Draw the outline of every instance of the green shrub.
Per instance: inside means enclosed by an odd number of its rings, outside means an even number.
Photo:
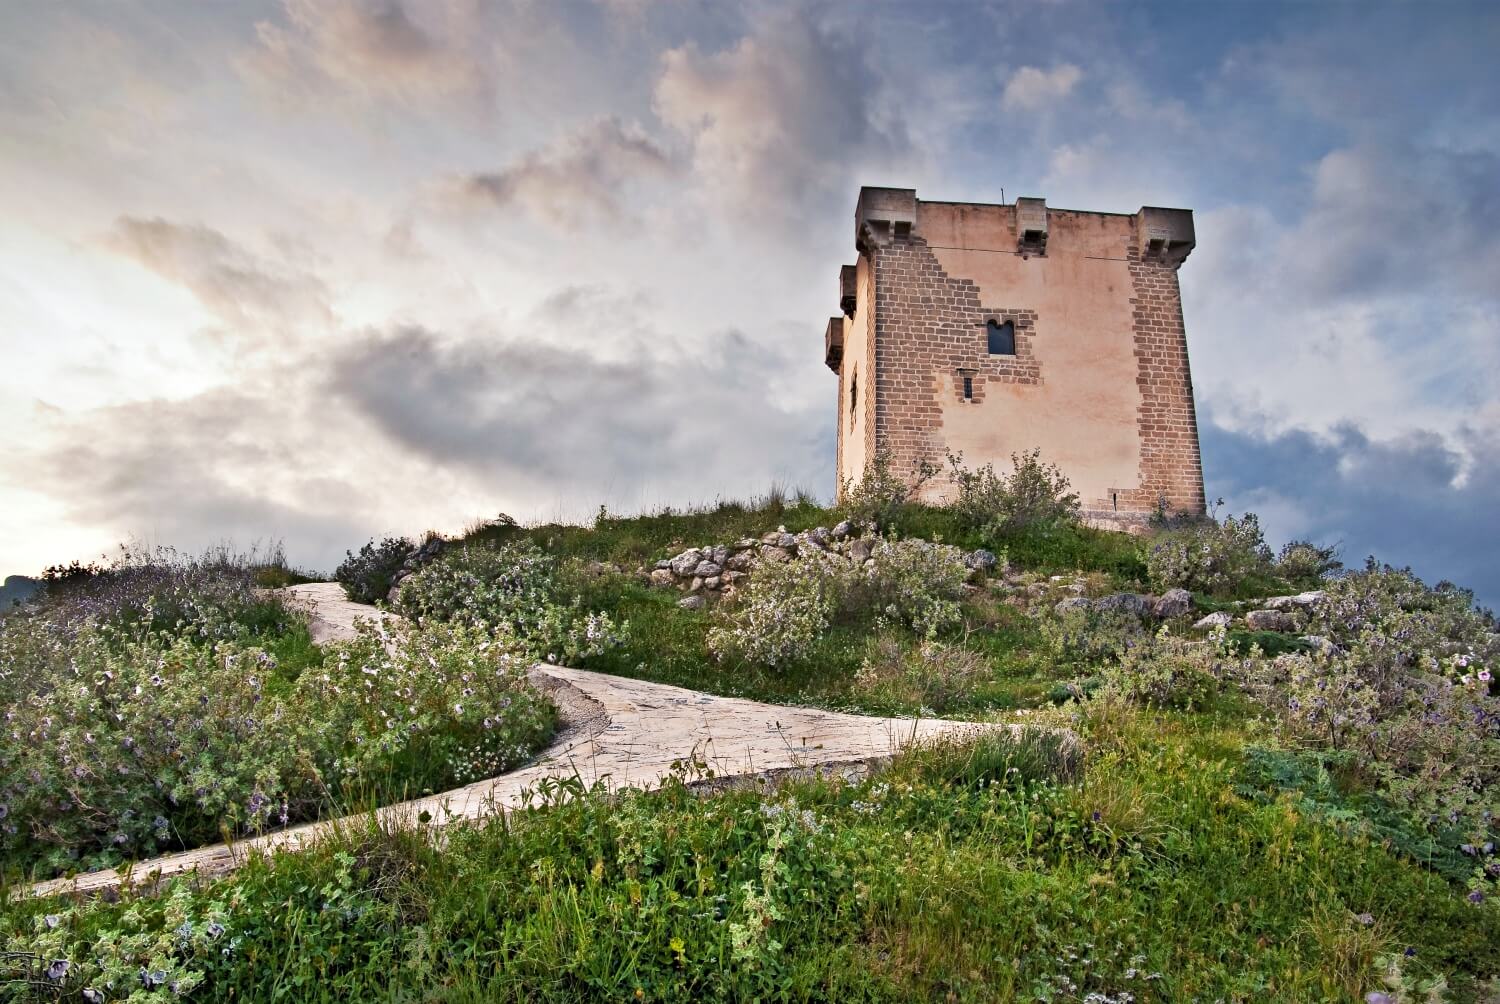
[[[497,641],[478,629],[438,626],[422,632],[401,624],[384,631],[365,625],[359,642],[332,646],[322,666],[289,677],[265,649],[234,640],[207,645],[192,636],[131,638],[88,624],[59,639],[50,620],[8,617],[0,635],[6,727],[0,734],[0,846],[9,864],[52,871],[101,866],[216,839],[224,830],[237,835],[314,817],[331,803],[447,787],[502,771],[523,759],[552,729],[551,707],[523,681],[529,656],[513,643]]]
[[[564,598],[556,560],[526,539],[500,544],[485,542],[467,544],[451,549],[402,581],[395,607],[398,612],[418,620],[472,624],[517,638],[552,661],[570,662],[593,656],[620,642],[621,629],[605,614],[585,611],[576,597]]]
[[[1266,578],[1272,571],[1272,556],[1254,513],[1247,513],[1240,517],[1228,516],[1221,522],[1211,517],[1187,526],[1158,533],[1147,545],[1146,567],[1152,585],[1160,590],[1180,588],[1217,595],[1231,593],[1254,578]]]
[[[346,558],[335,571],[334,577],[342,586],[349,599],[355,602],[371,604],[386,599],[396,574],[402,567],[407,557],[416,546],[410,539],[388,537],[377,543],[374,539],[362,546],[358,553],[346,552]]]
[[[1218,691],[1226,675],[1228,664],[1222,634],[1208,641],[1185,638],[1171,634],[1169,627],[1163,626],[1157,634],[1138,642],[1127,643],[1117,661],[1107,662],[1100,668],[1101,683],[1100,696],[1157,708],[1201,709],[1207,705]]]
[[[962,456],[948,453],[950,476],[958,492],[949,504],[969,527],[983,531],[988,539],[999,539],[1024,531],[1043,532],[1058,525],[1076,522],[1080,514],[1079,496],[1071,488],[1070,481],[1055,464],[1043,463],[1039,449],[1011,456],[1012,472],[998,475],[990,463],[972,471],[962,467]]]
[[[885,634],[877,638],[854,678],[854,690],[868,700],[887,706],[916,708],[927,714],[941,714],[970,694],[978,681],[991,674],[989,664],[982,654],[962,646],[929,640],[910,648],[894,635]]]
[[[1091,608],[1071,608],[1060,613],[1045,608],[1036,619],[1048,651],[1059,663],[1078,666],[1091,665],[1103,661],[1120,659],[1128,647],[1140,646],[1150,641],[1150,635],[1139,616],[1124,610],[1100,610]]]
[[[1337,546],[1322,547],[1307,541],[1296,540],[1286,543],[1278,554],[1275,564],[1276,573],[1294,585],[1301,587],[1310,587],[1321,585],[1324,580],[1341,572],[1344,566],[1337,556]]]
[[[721,605],[717,623],[707,636],[710,649],[718,658],[733,654],[767,667],[782,668],[805,657],[836,619],[874,619],[902,624],[929,638],[961,620],[957,602],[969,572],[960,549],[920,540],[880,539],[873,545],[870,567],[854,565],[838,554],[816,551],[785,563],[759,562],[737,601]]]
[[[937,466],[925,461],[921,462],[908,478],[892,470],[892,458],[888,450],[878,450],[868,462],[859,480],[849,479],[842,484],[841,500],[837,508],[838,514],[868,529],[886,530],[896,524],[904,507],[918,496],[923,486],[939,472]]]

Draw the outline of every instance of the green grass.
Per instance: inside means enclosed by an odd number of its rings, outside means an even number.
[[[133,897],[60,911],[64,945],[94,946],[132,910],[136,932],[170,931],[185,919],[202,927],[217,904],[228,931],[190,963],[208,976],[204,999],[329,1001],[355,999],[444,1001],[715,1000],[1005,1001],[1131,991],[1139,1002],[1206,1000],[1350,1001],[1377,987],[1376,955],[1412,949],[1411,973],[1448,972],[1456,1000],[1478,1000],[1481,979],[1500,968],[1500,908],[1465,904],[1444,878],[1284,800],[1247,798],[1236,791],[1244,769],[1243,738],[1225,716],[1152,716],[1118,712],[1081,722],[1089,760],[1073,780],[1054,750],[1032,745],[924,746],[861,785],[797,782],[770,796],[743,790],[702,797],[681,786],[609,799],[572,789],[570,801],[450,833],[441,852],[415,826],[382,831],[367,823],[308,853],[256,860],[232,878],[185,890],[178,900]],[[58,903],[24,902],[0,910],[0,937],[19,938]]]

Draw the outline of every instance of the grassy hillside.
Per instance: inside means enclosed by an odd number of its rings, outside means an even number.
[[[422,824],[384,832],[356,822],[337,840],[308,853],[259,861],[228,879],[109,902],[13,902],[0,913],[0,950],[35,952],[39,982],[76,999],[168,998],[172,986],[214,1000],[791,1000],[1302,1001],[1495,1000],[1500,950],[1491,796],[1496,764],[1495,623],[1462,592],[1377,566],[1331,578],[1329,556],[1308,544],[1272,556],[1251,520],[1163,527],[1145,539],[1091,531],[1065,517],[1014,521],[1004,495],[985,509],[885,505],[868,564],[804,539],[794,560],[758,565],[730,594],[691,610],[676,587],[650,584],[645,573],[685,549],[834,525],[849,514],[785,499],[573,526],[486,526],[404,582],[398,604],[430,631],[462,625],[595,669],[734,695],[863,711],[1006,720],[1074,730],[1083,754],[1073,758],[1045,735],[916,749],[862,783],[796,782],[771,791],[694,792],[701,766],[688,763],[663,791],[612,797],[565,783],[538,793],[536,809],[430,840]],[[1176,607],[1126,597],[1177,584],[1193,592]],[[972,573],[965,562],[978,546],[1002,556],[995,569]],[[1214,610],[1232,619],[1225,629],[1194,626]],[[67,959],[65,979],[48,982],[45,965]],[[1262,602],[1321,585],[1304,598]]]

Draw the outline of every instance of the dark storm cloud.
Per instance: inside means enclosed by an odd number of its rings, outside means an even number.
[[[1374,440],[1352,425],[1340,425],[1324,436],[1296,429],[1273,435],[1229,430],[1206,420],[1201,430],[1205,478],[1210,497],[1223,496],[1230,511],[1269,513],[1267,534],[1281,542],[1293,535],[1324,543],[1341,542],[1345,564],[1358,565],[1370,553],[1386,563],[1410,566],[1430,582],[1444,579],[1474,589],[1483,604],[1500,608],[1500,445],[1495,434],[1465,429],[1461,450],[1434,432],[1418,430],[1389,440]]]
[[[183,286],[224,323],[236,327],[247,325],[283,327],[309,322],[327,323],[334,319],[326,287],[317,277],[272,262],[258,256],[215,229],[199,224],[178,223],[163,219],[120,216],[105,241],[107,246],[168,280]]]

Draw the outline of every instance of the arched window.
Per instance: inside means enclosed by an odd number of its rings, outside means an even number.
[[[1014,322],[1009,320],[1001,322],[991,319],[987,323],[987,333],[988,353],[992,355],[1000,354],[1007,355],[1016,355]]]

